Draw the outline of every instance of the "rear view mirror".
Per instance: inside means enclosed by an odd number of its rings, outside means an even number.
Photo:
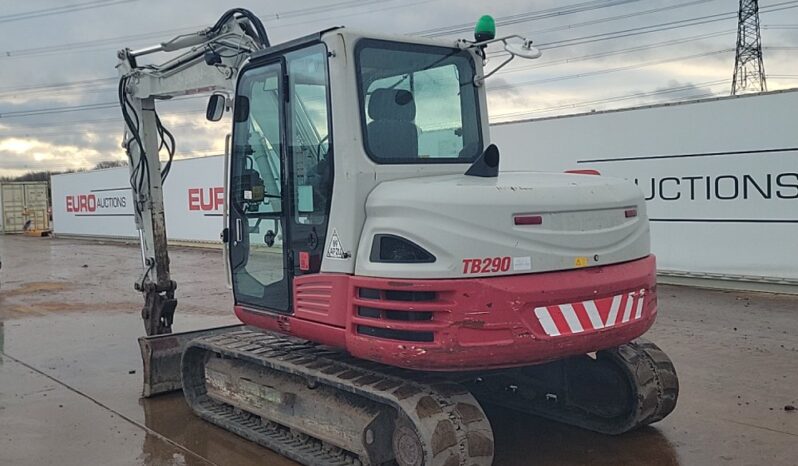
[[[206,119],[210,121],[219,121],[222,117],[224,113],[226,104],[226,99],[224,95],[220,94],[213,94],[208,101],[208,105],[206,111]]]

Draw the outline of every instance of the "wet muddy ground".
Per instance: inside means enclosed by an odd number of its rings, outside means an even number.
[[[179,393],[148,400],[140,399],[141,367],[136,340],[144,332],[138,315],[142,299],[131,286],[140,269],[137,246],[114,243],[0,236],[0,435],[0,465],[292,465],[290,461],[193,417]],[[644,464],[649,465],[798,464],[798,412],[784,409],[798,404],[798,297],[660,286],[660,318],[648,335],[673,358],[681,381],[681,396],[675,413],[659,424],[619,437],[608,437],[487,406],[496,437],[496,465]],[[175,327],[179,331],[234,323],[219,250],[173,248],[172,264],[180,301]]]

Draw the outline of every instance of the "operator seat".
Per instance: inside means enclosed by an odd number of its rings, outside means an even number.
[[[418,159],[418,129],[414,123],[416,108],[412,93],[406,90],[396,89],[378,89],[372,92],[368,105],[368,114],[373,121],[367,125],[368,145],[373,155],[382,159]]]

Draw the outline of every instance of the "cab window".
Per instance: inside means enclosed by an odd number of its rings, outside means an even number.
[[[473,84],[475,68],[471,54],[465,50],[374,40],[361,40],[356,50],[362,122],[366,152],[374,161],[382,163],[438,163],[445,162],[470,163],[480,155],[482,148],[480,119],[477,90]]]

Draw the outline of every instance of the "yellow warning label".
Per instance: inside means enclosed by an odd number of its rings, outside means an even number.
[[[588,257],[576,257],[575,260],[575,266],[578,267],[584,267],[588,266],[589,261]]]

